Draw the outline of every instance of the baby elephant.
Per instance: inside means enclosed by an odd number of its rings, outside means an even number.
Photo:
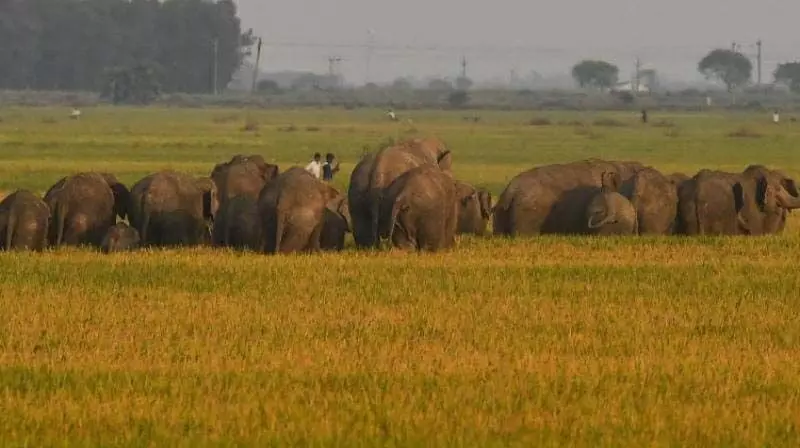
[[[323,226],[320,238],[320,246],[323,251],[340,251],[344,249],[345,238],[345,234],[352,232],[352,223],[349,210],[347,198],[343,196],[331,203],[324,211]]]
[[[140,245],[140,236],[137,230],[127,224],[121,222],[109,228],[102,242],[101,248],[104,253],[107,253],[133,250]]]
[[[627,198],[618,192],[620,183],[618,173],[603,173],[602,185],[601,189],[591,200],[587,208],[587,225],[589,233],[599,235],[636,235],[638,230],[638,220],[635,208]]]

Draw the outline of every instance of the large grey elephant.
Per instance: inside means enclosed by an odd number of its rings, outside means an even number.
[[[732,173],[708,170],[702,170],[690,180],[683,183],[679,189],[679,228],[681,233],[691,235],[754,235],[775,234],[783,231],[788,211],[800,207],[800,194],[793,179],[779,171],[769,169],[761,165],[750,165],[741,173]]]
[[[371,227],[369,239],[376,248],[380,246],[379,227],[379,222],[382,206],[384,191],[394,180],[404,173],[414,168],[425,165],[432,165],[438,169],[450,172],[452,165],[452,156],[450,151],[441,140],[434,138],[408,140],[383,149],[376,154],[371,166],[367,191],[367,196],[369,203],[369,216]]]
[[[220,247],[230,247],[241,249],[260,250],[262,245],[261,238],[261,225],[258,215],[258,197],[265,185],[279,175],[279,170],[278,166],[266,163],[262,157],[258,155],[245,156],[236,154],[230,161],[216,165],[212,172],[211,177],[217,187],[220,200],[219,211],[215,217],[212,235],[212,245]]]
[[[458,217],[457,234],[471,234],[479,236],[485,235],[490,217],[491,217],[492,199],[491,194],[487,191],[477,189],[471,185],[457,180],[456,185],[458,204]]]
[[[27,190],[18,190],[0,201],[0,248],[6,251],[15,250],[24,250],[43,251],[47,246],[48,229],[51,214],[48,206],[40,197]]]
[[[621,177],[616,171],[603,173],[600,190],[594,195],[587,206],[586,215],[588,233],[596,235],[635,235],[638,231],[638,225],[637,212],[633,204],[623,195],[618,191],[621,185]]]
[[[375,158],[375,153],[366,153],[356,165],[351,173],[348,191],[348,200],[350,215],[352,219],[352,231],[356,246],[360,248],[369,248],[374,246],[374,241],[372,237],[372,231],[371,206],[369,194],[370,182],[370,175]]]
[[[636,172],[645,167],[637,162],[621,162],[592,159],[570,163],[541,166],[521,173],[512,179],[500,196],[493,211],[493,225],[495,235],[508,236],[535,235],[552,233],[567,234],[583,234],[587,233],[585,215],[589,202],[598,191],[602,174],[606,172],[615,172],[619,174],[623,189],[627,188]]]
[[[380,222],[381,233],[396,247],[407,250],[428,251],[436,251],[454,247],[458,221],[458,202],[455,182],[450,173],[441,170],[438,166],[429,164],[420,166],[406,172],[394,180],[390,186],[386,189]]]
[[[116,217],[124,219],[128,216],[129,191],[113,174],[105,173],[86,172],[62,178],[45,193],[44,200],[51,210],[51,224],[49,234],[49,242],[56,247],[63,244],[75,246],[87,244],[99,247],[108,228],[116,223]]]
[[[219,203],[216,186],[210,177],[197,178],[187,174],[166,170],[144,177],[131,188],[130,219],[132,226],[139,232],[142,244],[146,246],[183,246],[210,243],[209,226],[217,212]]]
[[[263,227],[264,252],[269,253],[316,252],[321,249],[321,236],[325,222],[325,210],[329,209],[337,213],[341,212],[336,200],[342,196],[340,192],[325,182],[321,181],[301,167],[293,167],[278,176],[263,189],[259,198],[258,210]]]
[[[678,202],[677,186],[674,182],[678,179],[665,176],[656,169],[646,166],[635,173],[625,191],[620,192],[629,199],[637,214],[638,228],[637,233],[641,235],[669,235],[674,233]]]

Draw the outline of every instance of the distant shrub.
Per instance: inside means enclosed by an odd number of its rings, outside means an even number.
[[[44,124],[53,124],[57,123],[57,119],[53,117],[49,116],[41,118],[41,123]]]
[[[736,138],[761,138],[762,134],[756,131],[745,126],[743,126],[729,133],[727,137]]]
[[[297,127],[293,124],[290,124],[290,125],[282,127],[279,127],[278,130],[280,132],[293,132],[297,131]]]
[[[621,121],[615,119],[609,118],[601,118],[595,120],[593,124],[596,126],[607,127],[624,127],[628,125]]]
[[[574,120],[570,121],[565,121],[559,122],[559,125],[562,126],[585,127],[585,123],[579,120]]]
[[[664,132],[664,136],[672,138],[675,138],[680,136],[680,130],[677,126],[673,126],[671,127],[667,127]]]
[[[552,125],[552,121],[548,118],[544,117],[536,117],[530,120],[526,123],[530,126],[548,126]]]
[[[321,128],[317,126],[309,126],[304,129],[308,132],[317,132],[321,131]]]

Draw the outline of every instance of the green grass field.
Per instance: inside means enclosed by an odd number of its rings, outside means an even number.
[[[796,258],[800,250],[800,220],[793,216],[785,235],[759,238],[610,238],[462,239],[454,252],[421,255],[393,252],[280,256],[272,257],[211,250],[153,251],[107,256],[83,250],[63,250],[39,254],[0,254],[0,443],[4,446],[342,445],[347,446],[794,446],[800,445],[800,286]],[[342,159],[341,188],[362,151],[391,137],[438,135],[453,148],[456,176],[499,193],[514,175],[535,165],[594,157],[642,161],[667,172],[717,168],[739,171],[751,162],[782,168],[800,179],[800,123],[770,124],[769,115],[651,114],[651,124],[643,127],[636,114],[480,112],[481,123],[467,123],[458,112],[404,112],[413,122],[389,123],[380,111],[253,111],[86,108],[81,121],[70,121],[63,109],[0,109],[0,191],[26,188],[42,192],[63,175],[83,170],[109,170],[130,184],[150,172],[167,167],[207,175],[215,163],[238,153],[260,153],[284,168],[305,163],[313,152],[334,152]],[[527,125],[536,117],[548,117],[550,126]]]

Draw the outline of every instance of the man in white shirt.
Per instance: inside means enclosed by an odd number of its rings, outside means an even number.
[[[313,159],[305,168],[305,170],[312,174],[312,175],[318,179],[320,179],[322,174],[321,153],[315,153]]]

